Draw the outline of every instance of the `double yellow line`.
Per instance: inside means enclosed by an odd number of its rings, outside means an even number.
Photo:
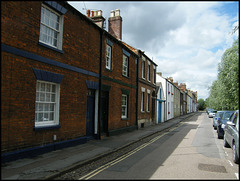
[[[147,146],[151,144],[159,139],[170,132],[174,130],[178,127],[182,125],[183,124],[185,124],[181,122],[177,127],[171,129],[167,132],[163,133],[163,134],[156,137],[152,139],[146,143],[145,143],[131,151],[116,159],[98,168],[87,174],[82,177],[81,177],[77,180],[87,180],[91,178],[108,168],[118,163],[132,155],[141,150]]]

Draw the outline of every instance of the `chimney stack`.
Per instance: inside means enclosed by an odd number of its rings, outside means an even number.
[[[172,83],[173,83],[173,78],[171,77],[166,78]]]
[[[177,81],[172,83],[174,84],[174,85],[178,87],[178,82]]]
[[[162,72],[158,72],[156,73],[160,76],[162,76]]]
[[[102,15],[102,10],[94,11],[87,10],[87,17],[91,18],[93,22],[99,26],[99,27],[104,28],[104,25],[105,19]]]
[[[122,17],[120,15],[120,10],[118,9],[116,9],[116,13],[114,10],[111,11],[110,16],[108,20],[109,25],[108,26],[108,32],[113,36],[118,39],[122,40]]]
[[[184,83],[180,83],[180,85],[178,86],[180,90],[182,90],[184,93],[186,90],[186,84]]]

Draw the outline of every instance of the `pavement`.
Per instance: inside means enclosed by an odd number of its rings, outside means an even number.
[[[26,158],[13,161],[5,163],[1,167],[1,180],[41,180],[50,180],[63,172],[68,172],[66,171],[72,170],[77,167],[98,159],[118,150],[122,148],[132,144],[139,140],[152,135],[153,134],[164,130],[172,127],[182,121],[195,115],[197,113],[189,113],[191,114],[183,115],[178,117],[159,124],[153,125],[128,132],[123,133],[115,136],[105,137],[100,140],[90,140],[86,143],[79,145],[58,150],[50,152],[31,158]]]

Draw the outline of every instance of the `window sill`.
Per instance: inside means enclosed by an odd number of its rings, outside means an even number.
[[[110,72],[112,72],[112,69],[110,69],[106,67],[106,70]]]
[[[36,131],[45,130],[56,129],[61,128],[60,123],[59,125],[55,125],[41,126],[35,126],[34,129]]]
[[[61,50],[48,45],[41,42],[38,42],[38,44],[45,47],[53,50],[63,54],[65,52]]]
[[[123,77],[130,79],[130,77],[122,74]]]

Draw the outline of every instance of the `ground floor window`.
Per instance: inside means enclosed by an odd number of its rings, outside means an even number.
[[[144,112],[144,96],[145,92],[141,92],[141,112]]]
[[[128,105],[127,107],[128,99],[128,95],[122,94],[122,113],[121,118],[127,118],[127,111]]]
[[[147,112],[150,112],[150,93],[147,93]]]
[[[37,83],[36,90],[35,113],[35,126],[45,126],[58,125],[59,123],[59,112],[60,92],[60,84],[49,82],[43,81],[39,81],[38,79]]]

